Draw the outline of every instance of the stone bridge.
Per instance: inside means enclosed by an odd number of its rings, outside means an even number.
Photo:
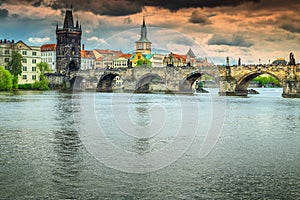
[[[71,74],[69,78],[70,82],[70,87],[74,89],[90,89],[95,90],[99,92],[113,92],[113,81],[115,77],[119,76],[122,80],[123,84],[122,85],[124,91],[137,92],[150,92],[154,91],[161,92],[184,93],[189,93],[193,92],[192,86],[195,81],[203,75],[206,74],[211,76],[218,80],[219,76],[219,72],[217,67],[205,67],[201,68],[189,67],[184,68],[168,67],[155,67],[151,68],[143,67],[138,67],[134,68],[120,68],[101,70],[81,71]]]
[[[283,88],[283,92],[282,97],[295,97],[300,98],[300,65],[288,65],[284,66],[270,65],[251,65],[249,66],[220,66],[218,67],[220,74],[220,84],[219,93],[220,95],[243,96],[247,96],[247,88],[250,84],[251,80],[260,75],[264,74],[268,74],[274,77],[281,82]]]
[[[88,89],[100,92],[109,92],[113,91],[113,79],[118,76],[123,80],[122,88],[124,91],[135,92],[155,92],[188,93],[194,92],[192,88],[193,83],[203,75],[206,74],[212,76],[219,85],[219,95],[243,96],[247,96],[248,93],[247,88],[252,79],[263,74],[268,74],[276,78],[281,82],[283,89],[282,97],[295,97],[300,98],[300,65],[288,65],[284,66],[266,65],[250,65],[246,66],[227,66],[203,67],[197,68],[193,67],[183,68],[170,67],[154,68],[141,67],[131,68],[120,68],[85,71],[81,71],[73,73],[68,76],[60,76],[67,80],[68,86],[66,86],[75,90]]]

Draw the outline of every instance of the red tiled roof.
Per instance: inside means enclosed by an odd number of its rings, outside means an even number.
[[[126,58],[129,59],[132,55],[133,54],[122,54],[118,57],[122,58]]]
[[[172,53],[173,56],[177,58],[176,59],[180,60],[181,57],[182,61],[186,61],[186,57],[188,56],[184,55],[181,55]]]
[[[106,49],[106,50],[99,49],[95,49],[98,53],[103,54],[112,54],[114,56],[118,56],[122,54],[123,54],[121,50],[118,50],[120,51]]]
[[[41,46],[41,50],[42,52],[45,51],[56,51],[56,44],[46,44]]]
[[[95,57],[93,51],[85,50],[81,50],[81,58],[84,58],[95,59]]]

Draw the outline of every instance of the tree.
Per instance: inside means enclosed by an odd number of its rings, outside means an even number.
[[[0,66],[0,90],[6,90],[4,91],[11,90],[12,88],[12,76],[8,70],[5,70],[3,66]]]
[[[15,51],[13,51],[12,54],[12,58],[8,63],[8,69],[12,76],[13,76],[12,80],[13,88],[18,88],[18,76],[21,75],[22,71],[22,62],[23,58],[21,54]]]
[[[41,62],[37,64],[37,68],[39,69],[40,73],[40,81],[41,81],[45,78],[44,73],[46,72],[50,72],[51,70],[49,67],[48,63],[44,62]]]
[[[150,60],[145,58],[146,59],[141,59],[137,60],[137,66],[141,66],[152,67],[152,64]]]
[[[37,68],[39,69],[40,73],[40,81],[34,83],[33,87],[34,89],[43,90],[49,90],[49,80],[45,77],[44,73],[48,71],[52,71],[51,70],[49,67],[48,63],[44,62],[41,62],[37,64]]]

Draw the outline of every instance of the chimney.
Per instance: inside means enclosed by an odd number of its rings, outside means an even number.
[[[85,47],[83,43],[82,45],[82,50],[84,50],[84,46]]]

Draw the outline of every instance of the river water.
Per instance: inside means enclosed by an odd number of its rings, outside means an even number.
[[[260,95],[250,95],[246,98],[236,97],[218,97],[213,89],[210,94],[181,95],[110,93],[80,93],[72,94],[53,91],[47,92],[23,92],[17,95],[0,92],[0,165],[0,199],[244,199],[300,199],[300,99],[285,99],[281,97],[282,89],[259,89]]]

